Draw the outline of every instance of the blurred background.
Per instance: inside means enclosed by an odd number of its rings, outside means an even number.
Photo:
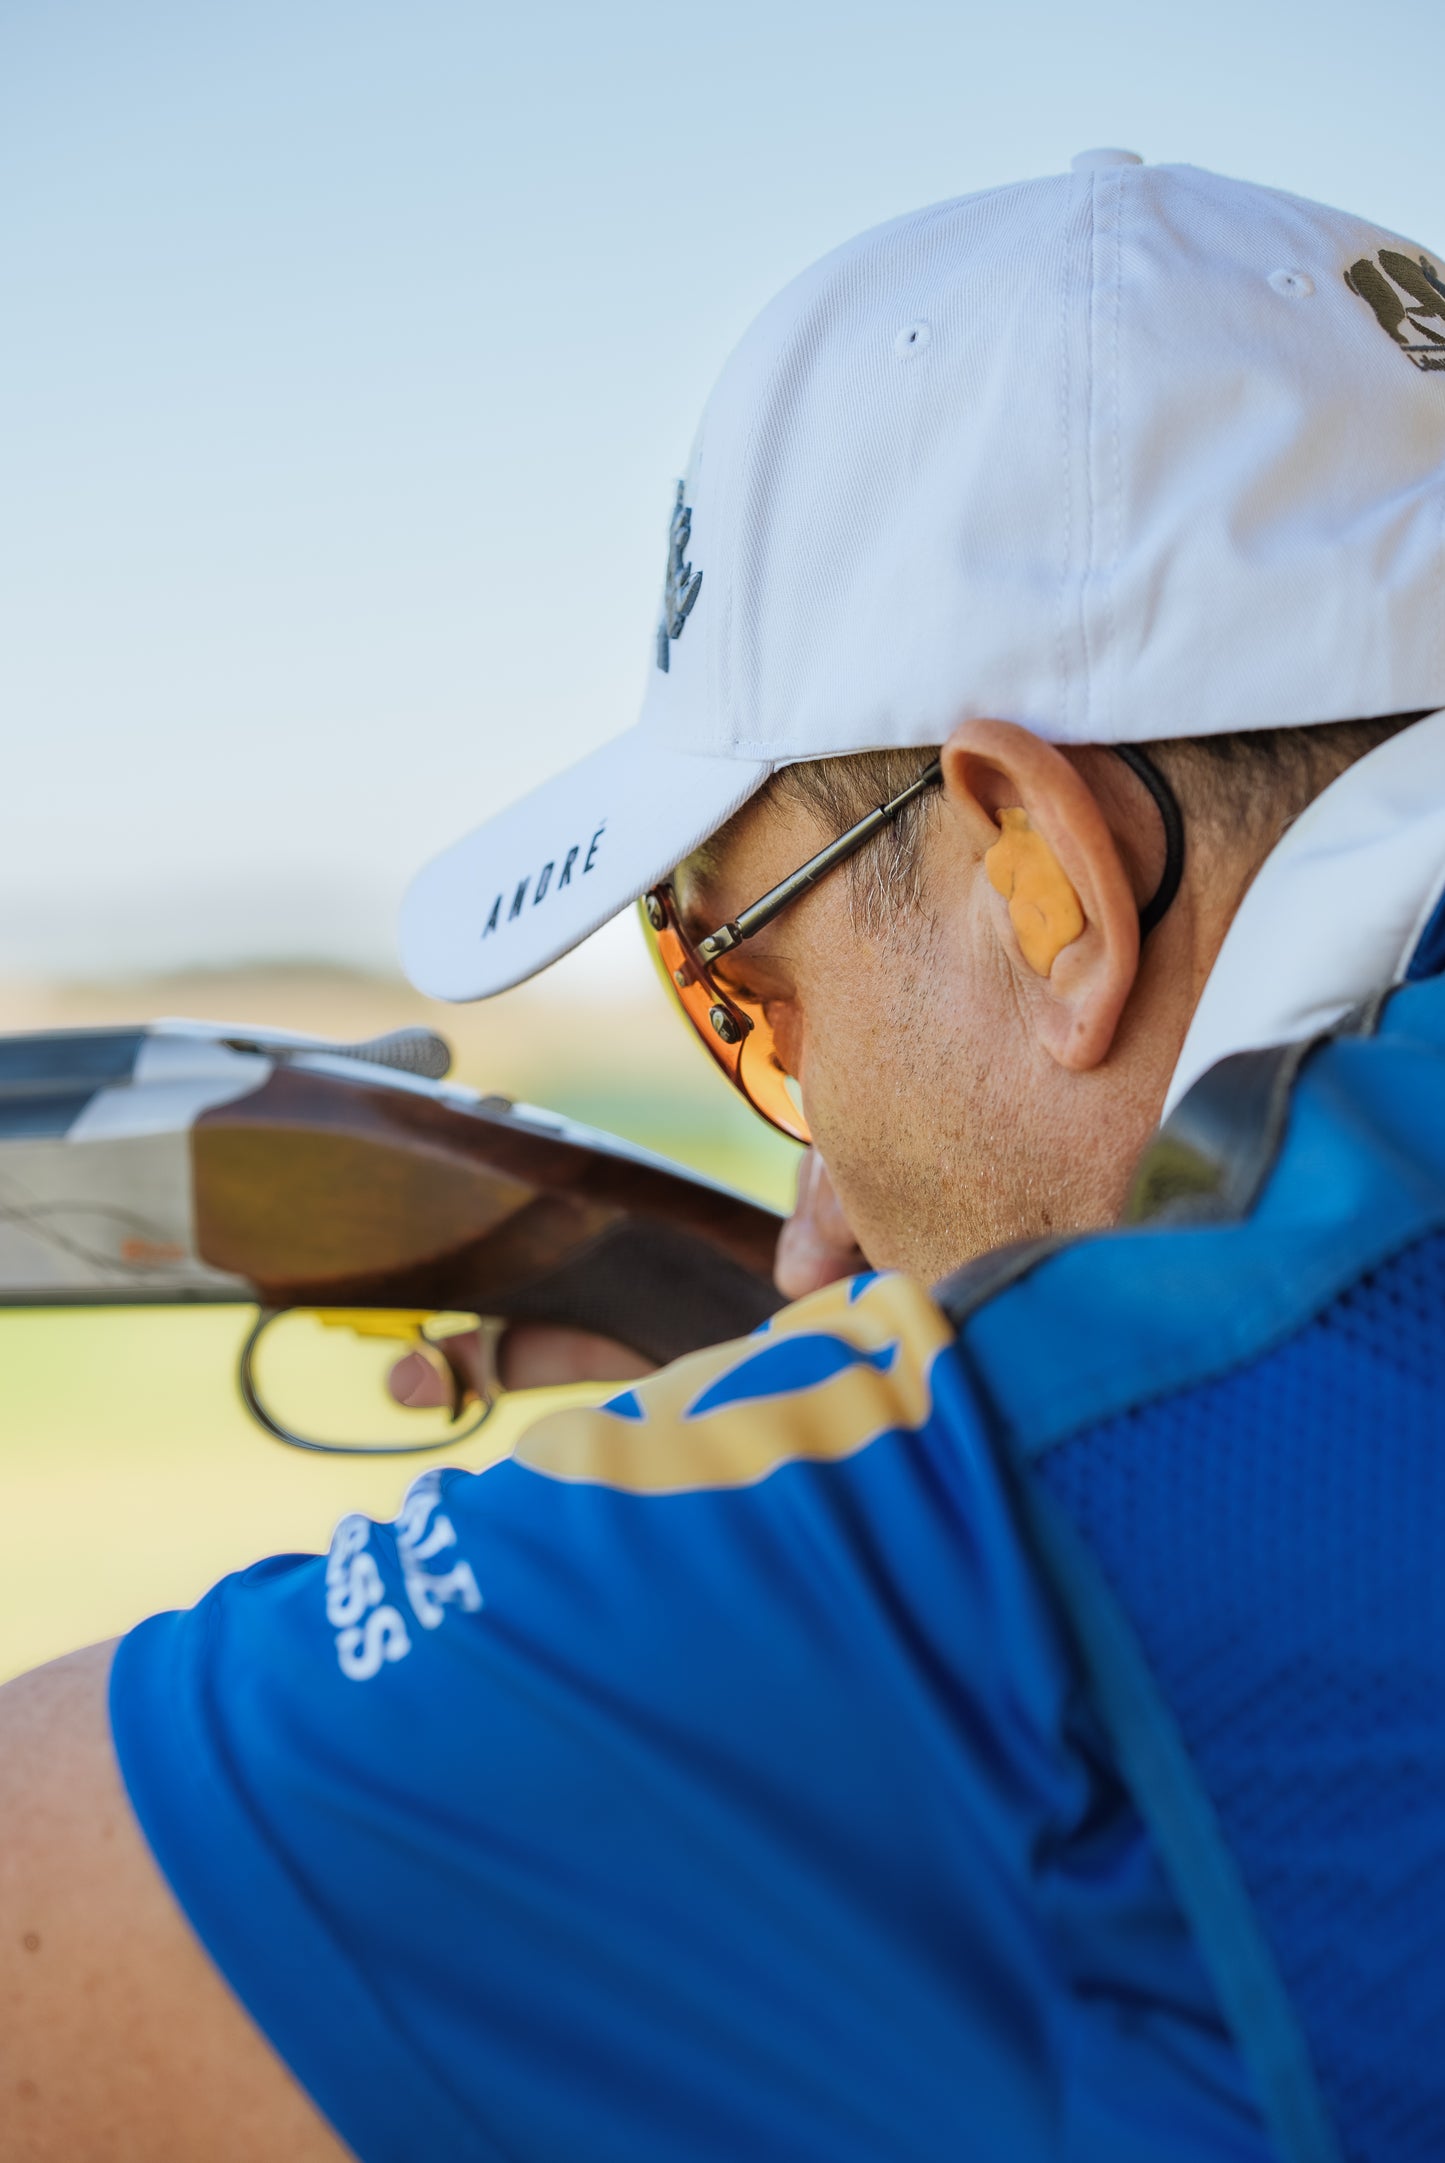
[[[453,1038],[460,1078],[597,1121],[785,1203],[794,1157],[733,1101],[660,1002],[631,923],[618,923],[535,984],[484,1007],[439,1012],[398,978],[391,924],[410,871],[459,831],[632,721],[648,665],[673,487],[711,378],[753,313],[786,278],[848,234],[927,201],[1066,166],[1074,151],[1106,143],[1213,167],[1347,206],[1438,249],[1445,244],[1445,183],[1433,92],[1445,77],[1445,15],[1428,0],[1277,0],[1161,10],[1156,0],[1012,0],[1007,9],[966,0],[731,0],[728,8],[490,0],[4,1],[0,24],[0,1029],[185,1014],[357,1037],[419,1018]],[[390,1510],[411,1467],[293,1458],[248,1428],[232,1390],[241,1312],[0,1314],[0,1675],[200,1592],[219,1571],[276,1547],[318,1545],[345,1507]],[[511,1405],[465,1453],[481,1463],[528,1408]]]

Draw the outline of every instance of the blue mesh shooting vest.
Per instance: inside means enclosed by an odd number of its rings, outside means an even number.
[[[1431,976],[1374,1001],[1327,1040],[1225,1060],[1191,1092],[1144,1161],[1125,1231],[987,1256],[942,1289],[1013,1479],[1024,1526],[1063,1609],[1133,1791],[1160,1848],[1246,2056],[1282,2155],[1310,2163],[1413,2163],[1445,2158],[1445,978]],[[1431,966],[1428,934],[1414,973]]]

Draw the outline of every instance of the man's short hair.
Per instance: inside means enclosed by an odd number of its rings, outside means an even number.
[[[1337,777],[1368,752],[1424,717],[1426,711],[1331,723],[1161,740],[1141,746],[1163,770],[1179,797],[1188,832],[1207,841],[1254,850],[1265,848]],[[787,766],[772,777],[765,792],[774,802],[803,805],[829,835],[846,830],[874,807],[904,790],[938,750],[925,747],[847,755]],[[918,799],[849,864],[855,910],[871,930],[922,901],[921,842],[938,798],[932,793]]]

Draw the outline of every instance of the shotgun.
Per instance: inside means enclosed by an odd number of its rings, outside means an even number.
[[[305,1448],[434,1448],[436,1441],[318,1440],[278,1411],[266,1383],[268,1337],[288,1317],[364,1340],[422,1348],[449,1383],[446,1442],[476,1429],[497,1393],[484,1385],[470,1427],[460,1429],[466,1394],[437,1337],[470,1323],[492,1344],[507,1322],[540,1321],[597,1333],[658,1364],[756,1327],[782,1304],[770,1277],[780,1219],[773,1212],[658,1155],[546,1111],[450,1084],[446,1042],[420,1027],[353,1044],[195,1021],[165,1020],[137,1026],[0,1035],[0,1306],[243,1302],[259,1310],[240,1357],[239,1388],[250,1412],[269,1433]]]

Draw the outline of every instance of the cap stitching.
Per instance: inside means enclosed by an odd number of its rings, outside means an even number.
[[[1120,666],[1116,595],[1117,581],[1122,552],[1122,438],[1120,357],[1122,297],[1122,222],[1125,199],[1122,172],[1116,176],[1112,267],[1113,297],[1110,366],[1113,420],[1112,490],[1113,494],[1112,541],[1107,590],[1110,673],[1109,695],[1111,724],[1117,713],[1119,703],[1117,690]]]
[[[1070,721],[1066,626],[1073,529],[1072,478],[1068,427],[1071,383],[1071,317],[1068,303],[1069,261],[1066,253],[1064,302],[1059,313],[1061,361],[1059,372],[1060,451],[1062,475],[1063,544],[1061,556],[1057,620],[1056,655],[1059,683],[1059,724],[1062,735],[1067,735]]]
[[[1441,565],[1435,584],[1436,639],[1437,643],[1436,682],[1432,696],[1439,696],[1445,688],[1445,489],[1440,494],[1440,543]]]
[[[1083,454],[1081,465],[1084,500],[1084,544],[1076,601],[1079,625],[1079,647],[1082,670],[1082,717],[1083,741],[1092,734],[1094,695],[1093,586],[1095,582],[1096,512],[1093,464],[1098,370],[1096,352],[1099,305],[1098,255],[1099,251],[1098,189],[1100,176],[1097,172],[1089,174],[1088,299],[1085,384],[1083,403]]]
[[[775,307],[798,286],[812,285],[814,296],[820,291],[835,292],[841,272],[852,267],[870,246],[876,251],[885,235],[909,228],[911,238],[930,231],[975,197],[963,196],[907,213],[853,237],[796,273],[768,305]],[[731,717],[736,705],[738,682],[744,680],[753,725],[761,719],[757,671],[740,671],[736,666],[734,630],[739,617],[736,590],[736,570],[741,554],[735,545],[724,599],[718,605],[727,633],[728,756],[746,755],[746,746],[761,742],[755,737],[740,738]],[[794,323],[772,360],[750,416],[741,458],[734,461],[731,482],[734,488],[733,521],[735,533],[763,417],[787,368],[789,338],[793,335]],[[1012,188],[1019,191],[1041,186],[1042,182],[1018,182]],[[763,747],[768,758],[777,758],[776,742]],[[711,399],[702,419],[704,428],[711,411]],[[982,190],[977,195],[1006,192]]]

